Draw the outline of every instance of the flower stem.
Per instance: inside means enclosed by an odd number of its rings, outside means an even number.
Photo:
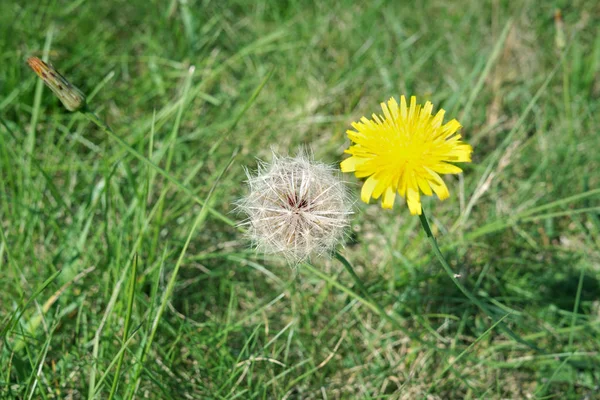
[[[393,310],[389,313],[373,298],[356,273],[350,262],[340,253],[336,251],[334,256],[344,267],[351,276],[362,294],[362,296],[354,293],[351,289],[346,289],[343,285],[339,285],[336,281],[331,282],[350,295],[360,301],[387,321],[393,326],[398,329],[410,338],[410,339],[430,347],[438,348],[438,344],[433,341],[427,340],[403,326],[401,322],[403,318]],[[311,271],[327,281],[331,281],[331,278],[317,270],[316,272],[311,266]],[[415,315],[415,320],[421,322],[419,317]],[[441,350],[449,354],[449,350]]]
[[[435,346],[436,344],[426,340],[411,332],[405,327],[395,318],[388,314],[380,304],[372,298],[348,260],[338,252],[335,252],[335,258],[344,266],[346,270],[351,276],[361,292],[362,296],[351,289],[338,282],[333,278],[322,272],[318,269],[314,267],[309,263],[303,264],[306,270],[346,293],[360,302],[379,315],[397,329],[401,331],[413,340],[431,346]]]
[[[337,260],[344,266],[347,271],[351,276],[360,290],[367,299],[371,300],[369,293],[359,277],[354,270],[352,266],[348,260],[340,253],[336,251],[334,255]]]
[[[496,323],[498,324],[499,328],[503,331],[510,337],[516,341],[538,352],[543,352],[540,348],[525,340],[515,333],[503,322],[498,318],[495,317],[490,309],[463,285],[457,278],[457,276],[451,268],[443,255],[434,236],[424,211],[423,210],[421,215],[419,215],[420,221],[430,243],[436,257],[451,280],[466,297],[474,304],[478,307]]]

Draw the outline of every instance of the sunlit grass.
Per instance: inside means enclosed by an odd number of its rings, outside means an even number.
[[[554,4],[531,2],[428,1],[416,4],[332,2],[129,2],[0,2],[0,319],[0,398],[407,398],[594,398],[597,394],[600,233],[599,84],[600,49],[593,2],[573,2],[563,8],[566,47],[555,46]],[[461,121],[464,140],[474,146],[474,159],[461,177],[444,180],[454,195],[444,202],[422,200],[433,231],[450,267],[477,301],[467,298],[440,267],[418,222],[404,206],[387,211],[357,203],[343,257],[317,258],[292,270],[278,257],[257,255],[238,229],[234,203],[246,193],[244,168],[276,153],[295,153],[299,145],[309,145],[320,162],[339,165],[351,122],[373,111],[382,99],[403,94],[429,100]],[[68,113],[35,76],[25,62],[29,56],[47,57],[86,94],[91,114]],[[347,178],[355,198],[360,194],[359,181]]]

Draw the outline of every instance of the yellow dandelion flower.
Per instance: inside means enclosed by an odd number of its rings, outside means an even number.
[[[443,125],[444,110],[440,109],[434,117],[432,113],[433,105],[429,101],[423,106],[416,104],[416,97],[411,97],[409,107],[403,95],[399,105],[393,97],[386,103],[381,103],[384,116],[373,114],[371,120],[363,117],[352,125],[355,130],[348,130],[347,135],[354,144],[344,151],[352,156],[340,164],[342,172],[354,172],[357,178],[367,178],[361,190],[361,200],[368,203],[371,198],[377,199],[382,196],[382,207],[391,209],[397,193],[406,199],[411,214],[419,216],[422,212],[420,193],[430,196],[434,192],[441,201],[449,197],[449,190],[439,174],[457,174],[463,171],[449,162],[471,162],[472,146],[461,141],[461,135],[456,132],[462,127],[455,118]]]

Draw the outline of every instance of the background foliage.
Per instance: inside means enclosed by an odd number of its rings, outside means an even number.
[[[600,156],[599,116],[600,7],[596,1],[483,1],[361,2],[147,0],[7,2],[0,2],[0,396],[7,398],[235,398],[551,398],[595,398],[599,393]],[[245,192],[243,166],[254,168],[257,158],[270,159],[270,148],[281,153],[294,152],[298,145],[310,145],[319,161],[338,163],[347,144],[344,133],[352,121],[378,111],[378,103],[399,94],[416,95],[460,119],[466,140],[475,147],[474,160],[461,179],[449,178],[450,200],[425,202],[444,253],[467,286],[523,340],[515,342],[459,292],[437,264],[415,219],[401,203],[392,212],[358,203],[345,253],[375,301],[392,317],[382,319],[336,260],[314,259],[312,267],[288,268],[280,259],[257,256],[232,224],[240,219],[231,204]],[[90,107],[110,123],[116,133],[147,159],[161,166],[193,192],[183,192],[79,115],[68,113],[25,65],[26,57],[45,55],[88,96]],[[554,21],[555,7],[562,11],[564,27]],[[556,41],[563,29],[566,47]],[[170,286],[176,264],[181,267]]]

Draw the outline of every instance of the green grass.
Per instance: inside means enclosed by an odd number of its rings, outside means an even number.
[[[97,398],[332,399],[339,398],[406,399],[595,398],[600,395],[600,134],[600,8],[592,1],[440,1],[411,2],[289,1],[58,1],[27,2],[8,0],[0,3],[0,399]],[[360,117],[378,111],[379,103],[401,93],[429,100],[462,123],[464,138],[475,147],[474,159],[460,179],[446,178],[452,195],[448,201],[427,200],[423,203],[442,251],[461,281],[488,313],[464,296],[440,266],[417,219],[399,201],[392,212],[357,202],[349,243],[341,251],[360,279],[360,286],[337,259],[315,259],[294,271],[279,258],[256,255],[235,225],[241,218],[231,204],[246,192],[244,167],[256,167],[256,158],[269,159],[272,150],[293,153],[299,145],[310,145],[319,161],[338,163],[347,144],[345,130]],[[90,108],[114,129],[111,137],[79,113],[68,113],[26,65],[26,57],[45,55],[88,96]],[[555,7],[563,10],[566,48],[556,48]],[[358,194],[359,182],[349,176],[351,190]]]

